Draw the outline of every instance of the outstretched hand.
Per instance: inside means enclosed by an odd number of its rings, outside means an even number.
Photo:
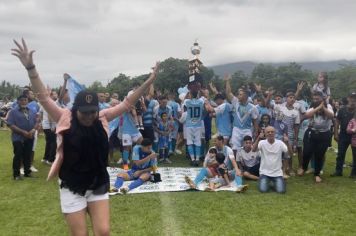
[[[153,69],[153,72],[151,74],[150,79],[153,78],[151,79],[155,79],[158,73],[159,69],[160,62],[158,60],[155,65],[152,69]]]
[[[224,81],[230,81],[232,77],[231,76],[230,74],[225,74],[224,77]]]
[[[34,66],[33,59],[33,53],[36,51],[32,50],[28,50],[25,40],[22,37],[21,43],[22,41],[22,45],[15,40],[14,41],[15,45],[16,43],[17,48],[11,49],[13,55],[19,58],[20,62],[22,63],[25,68],[29,68],[33,66]]]

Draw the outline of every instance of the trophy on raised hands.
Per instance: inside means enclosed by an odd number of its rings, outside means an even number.
[[[198,91],[200,91],[203,79],[200,73],[200,68],[203,63],[200,61],[199,57],[201,50],[201,48],[196,40],[192,47],[191,48],[191,52],[193,56],[189,61],[188,67],[189,75],[188,88],[191,93],[193,97],[197,96]]]

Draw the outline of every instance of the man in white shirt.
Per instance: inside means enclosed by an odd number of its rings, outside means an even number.
[[[288,148],[286,144],[284,144],[288,142],[286,136],[284,142],[280,140],[275,139],[275,129],[269,125],[265,130],[265,135],[267,139],[259,141],[262,136],[263,136],[261,132],[253,146],[253,151],[259,151],[261,159],[260,166],[259,191],[263,193],[268,192],[271,181],[272,182],[277,193],[286,193],[286,188],[285,183],[283,178],[282,163],[282,153],[286,154],[288,152]]]

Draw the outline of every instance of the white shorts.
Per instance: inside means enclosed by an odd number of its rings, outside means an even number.
[[[92,190],[87,190],[85,195],[84,196],[78,195],[80,194],[75,194],[72,192],[67,188],[60,188],[60,201],[61,205],[62,213],[73,213],[81,210],[86,208],[88,202],[91,202],[103,200],[107,200],[110,198],[109,197],[108,193],[103,194],[99,195],[94,195]]]
[[[202,130],[202,128],[200,127],[186,127],[186,141],[187,145],[191,145],[194,144],[198,146],[201,146]]]
[[[230,139],[231,145],[233,150],[237,150],[241,148],[243,144],[243,140],[244,136],[248,135],[252,137],[252,133],[251,129],[240,129],[236,127],[234,127],[232,132],[231,141]]]
[[[122,134],[122,145],[125,146],[132,146],[132,144],[137,142],[142,136],[140,132],[139,133],[133,134]]]

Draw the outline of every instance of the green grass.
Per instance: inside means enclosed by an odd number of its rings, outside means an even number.
[[[287,182],[287,194],[279,195],[275,193],[261,194],[257,191],[256,182],[248,181],[250,188],[245,194],[237,194],[230,192],[207,193],[200,192],[155,193],[115,196],[110,199],[111,209],[111,229],[112,235],[356,235],[355,223],[356,215],[356,182],[347,177],[351,168],[345,168],[344,177],[338,178],[328,177],[334,168],[336,155],[332,152],[328,152],[324,176],[324,183],[315,185],[311,174],[304,177],[294,177]],[[44,149],[44,140],[41,135],[36,151],[35,164],[41,172],[36,174],[37,178],[16,182],[12,180],[12,147],[9,131],[0,131],[0,235],[68,235],[68,230],[60,210],[58,186],[56,181],[46,182],[45,178],[49,168],[40,163]],[[187,161],[182,157],[175,157],[173,166],[187,166]],[[351,162],[351,155],[348,151],[347,162]]]

